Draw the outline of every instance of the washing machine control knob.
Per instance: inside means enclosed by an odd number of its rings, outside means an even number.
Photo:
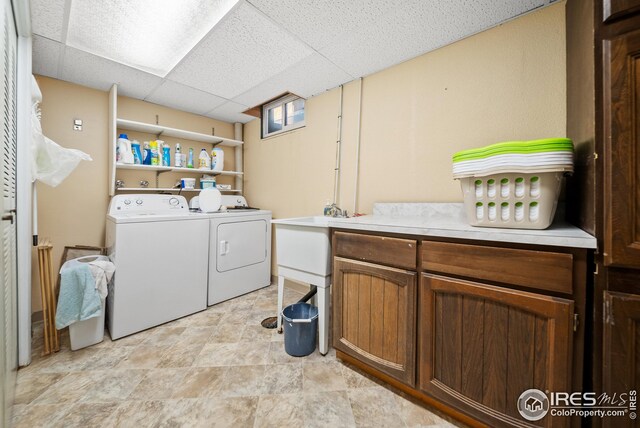
[[[125,199],[124,202],[125,205],[129,205],[131,204],[131,200],[127,199]]]
[[[177,206],[179,204],[179,200],[177,198],[173,197],[169,199],[169,204],[172,206]]]
[[[137,205],[141,205],[143,204],[143,200],[141,199],[137,199],[136,202]]]

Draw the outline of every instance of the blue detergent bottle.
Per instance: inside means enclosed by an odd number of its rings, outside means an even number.
[[[140,144],[137,140],[135,140],[131,143],[133,154],[134,160],[134,164],[142,164],[142,156]]]

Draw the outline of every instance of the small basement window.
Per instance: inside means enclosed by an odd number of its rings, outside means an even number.
[[[284,132],[299,128],[305,126],[305,100],[295,95],[287,95],[287,96],[277,99],[262,106],[262,137],[264,138]]]

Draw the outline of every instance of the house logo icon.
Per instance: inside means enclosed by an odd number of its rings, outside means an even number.
[[[518,411],[524,419],[531,421],[537,421],[543,418],[547,413],[549,409],[549,401],[545,393],[537,389],[530,389],[523,392],[520,396],[517,403]]]

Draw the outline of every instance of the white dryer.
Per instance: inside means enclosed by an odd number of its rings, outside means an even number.
[[[209,219],[189,212],[187,201],[183,196],[136,194],[132,195],[117,195],[112,198],[107,216],[106,241],[109,256],[116,267],[116,273],[110,286],[107,302],[108,328],[113,340],[206,309],[207,305],[207,268],[209,249]]]
[[[244,197],[225,195],[222,199],[222,205],[228,210],[215,213],[199,214],[210,218],[210,241],[209,262],[208,305],[212,305],[256,290],[271,285],[271,212],[266,210],[259,210],[248,207]]]

